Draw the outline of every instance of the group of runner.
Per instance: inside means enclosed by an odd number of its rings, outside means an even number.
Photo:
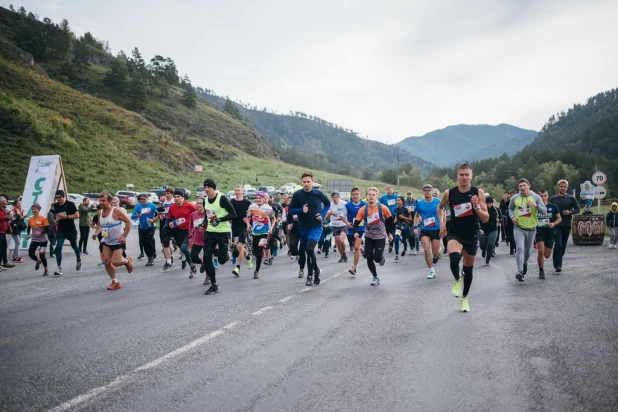
[[[413,255],[422,244],[430,280],[436,277],[436,264],[442,256],[441,240],[449,259],[453,278],[452,295],[461,299],[461,312],[470,311],[468,299],[479,242],[486,265],[490,265],[502,216],[492,197],[472,185],[472,167],[465,162],[457,167],[457,185],[441,194],[429,184],[423,185],[423,197],[416,201],[410,191],[406,196],[399,196],[391,185],[380,198],[377,187],[368,188],[362,201],[360,188],[352,188],[350,201],[344,202],[337,191],[332,191],[330,200],[322,191],[314,188],[313,175],[309,170],[302,174],[302,188],[291,196],[284,194],[282,206],[266,193],[258,192],[254,203],[244,198],[243,186],[236,186],[232,200],[220,193],[214,180],[208,178],[204,183],[206,196],[194,204],[187,201],[183,190],[168,188],[161,206],[157,208],[144,194],[130,216],[118,204],[118,199],[106,192],[100,193],[99,206],[92,223],[96,228],[92,238],[99,239],[101,261],[111,280],[110,291],[121,288],[115,271],[124,265],[130,274],[133,270],[133,259],[125,254],[126,243],[133,221],[137,222],[140,244],[148,259],[145,266],[153,266],[156,253],[154,237],[156,221],[160,222],[160,240],[165,261],[163,271],[171,270],[175,245],[180,248],[182,267],[190,266],[189,278],[196,277],[198,265],[205,275],[206,296],[218,292],[217,266],[233,259],[233,275],[239,276],[243,259],[251,270],[255,259],[254,279],[259,279],[262,265],[271,265],[280,245],[288,244],[288,255],[299,264],[298,278],[306,277],[306,286],[319,285],[321,281],[315,246],[324,245],[326,231],[335,241],[335,249],[340,255],[339,262],[348,262],[348,249],[353,255],[349,274],[356,276],[361,255],[365,257],[374,287],[381,283],[376,264],[383,267],[388,241],[388,254],[395,250],[395,261],[407,253],[408,244]],[[555,245],[553,262],[557,273],[562,271],[562,260],[569,233],[571,215],[579,212],[575,198],[567,193],[568,181],[558,181],[558,194],[549,199],[547,189],[534,194],[526,178],[518,182],[519,192],[508,199],[508,217],[513,225],[512,238],[516,249],[517,280],[524,282],[533,245],[538,251],[539,278],[544,279],[544,262],[551,257]],[[74,220],[79,217],[75,204],[67,201],[64,191],[59,190],[52,208],[55,212],[57,244],[54,251],[58,268],[53,275],[62,276],[62,252],[64,241],[68,240],[77,256],[76,270],[80,270],[81,262]],[[39,204],[34,204],[28,224],[28,236],[31,240],[29,255],[36,263],[35,270],[44,265],[44,275],[48,275],[46,250],[50,225]]]

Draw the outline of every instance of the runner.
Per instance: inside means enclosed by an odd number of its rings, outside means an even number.
[[[345,243],[347,235],[347,227],[348,223],[347,214],[346,202],[340,200],[340,193],[335,189],[331,194],[330,210],[325,215],[326,220],[330,220],[331,227],[333,232],[333,237],[335,240],[335,245],[340,254],[340,258],[338,263],[347,262],[348,258],[346,251],[346,245]]]
[[[562,179],[557,182],[558,194],[551,196],[549,202],[557,205],[560,211],[562,220],[557,227],[555,241],[555,246],[553,256],[553,265],[556,272],[562,272],[563,258],[571,231],[572,215],[576,215],[581,212],[575,197],[567,193],[568,187],[568,180]]]
[[[157,209],[158,213],[158,220],[160,221],[159,234],[162,250],[165,260],[163,270],[167,271],[171,269],[173,261],[173,248],[171,247],[172,233],[167,220],[169,209],[174,202],[174,187],[167,187],[165,190],[165,197],[159,209]]]
[[[79,214],[77,208],[73,202],[67,202],[64,190],[57,190],[55,196],[56,202],[52,205],[56,214],[57,224],[57,245],[55,251],[57,265],[58,269],[54,273],[55,276],[62,276],[62,251],[65,240],[69,241],[71,246],[77,257],[76,271],[80,271],[81,265],[80,251],[77,242],[77,231],[75,225],[74,220],[79,218]]]
[[[535,238],[538,221],[538,214],[547,214],[547,210],[540,196],[530,190],[530,185],[527,179],[523,178],[518,181],[519,193],[511,198],[509,206],[509,214],[514,224],[514,237],[517,251],[516,256],[517,269],[516,277],[520,282],[524,282],[524,277],[527,272],[527,264]]]
[[[478,230],[479,220],[485,224],[489,220],[484,191],[471,185],[473,174],[472,167],[466,163],[458,165],[457,172],[458,186],[445,191],[438,207],[439,212],[448,204],[451,211],[452,218],[448,234],[444,223],[441,224],[441,234],[447,237],[447,245],[452,273],[455,278],[452,289],[453,296],[457,297],[461,296],[461,312],[470,312],[468,295],[473,279],[473,268],[478,245]],[[461,284],[459,263],[463,255],[463,267],[462,272],[464,283],[463,294],[461,290]]]
[[[409,237],[410,225],[413,221],[408,210],[405,206],[405,200],[404,196],[399,196],[397,200],[397,207],[395,210],[395,239],[394,243],[396,256],[395,257],[395,261],[399,260],[399,243],[403,243],[403,249],[401,256],[405,256],[407,249],[407,241]]]
[[[394,216],[394,212],[396,207],[396,200],[399,196],[394,190],[393,186],[389,185],[387,188],[387,192],[380,197],[379,202],[382,204],[387,206],[389,210],[391,215]],[[393,246],[393,240],[389,240],[389,247],[388,252],[392,254]],[[392,238],[394,239],[394,224],[393,226]]]
[[[502,196],[502,200],[500,202],[499,209],[501,213],[502,218],[500,223],[501,227],[501,234],[502,242],[506,242],[508,246],[508,243],[506,229],[506,220],[508,217],[508,207],[510,199],[508,193],[504,192]]]
[[[147,260],[146,266],[154,266],[154,258],[156,249],[154,237],[156,229],[154,223],[157,218],[158,214],[156,206],[149,201],[149,197],[144,194],[139,194],[138,199],[139,203],[135,206],[130,219],[134,220],[139,219],[138,228],[138,233],[140,242],[143,246]]]
[[[363,223],[365,227],[365,253],[368,267],[373,277],[370,285],[375,286],[380,285],[381,281],[377,273],[375,263],[379,263],[380,267],[385,264],[384,252],[386,239],[392,242],[393,238],[394,219],[386,206],[377,202],[378,194],[378,189],[375,187],[369,187],[366,192],[367,200],[367,204],[360,209],[354,221],[354,227],[356,232],[355,237],[359,239],[359,226]]]
[[[189,244],[191,252],[191,257],[192,267],[194,267],[198,264],[200,264],[200,272],[204,273],[205,270],[203,261],[200,257],[200,253],[204,248],[204,234],[205,230],[204,222],[206,218],[204,207],[204,198],[198,198],[196,204],[196,211],[192,212],[190,217],[189,234]],[[207,276],[203,284],[209,284],[209,279]],[[196,275],[192,270],[189,277],[192,278]]]
[[[315,251],[315,247],[319,241],[322,230],[322,215],[328,212],[330,206],[330,202],[323,192],[313,188],[313,174],[309,171],[305,171],[302,175],[302,179],[303,189],[294,192],[290,206],[290,212],[299,216],[300,248],[301,255],[306,252],[307,258],[308,273],[306,286],[319,285],[320,281],[320,270],[318,266]],[[325,207],[321,211],[321,205]]]
[[[189,279],[194,278],[197,273],[196,265],[192,261],[191,252],[189,246],[189,231],[191,218],[191,214],[196,211],[196,207],[191,203],[185,201],[185,191],[177,188],[174,192],[174,203],[169,207],[167,219],[168,226],[171,230],[171,234],[184,255],[187,262],[191,262]]]
[[[259,273],[263,259],[264,251],[268,246],[268,238],[271,233],[275,219],[275,214],[273,209],[270,205],[266,204],[266,194],[260,191],[256,195],[256,202],[251,204],[247,212],[250,221],[251,227],[246,229],[252,231],[253,241],[253,252],[256,259],[256,268],[254,272],[254,279],[259,279]]]
[[[237,185],[234,189],[235,197],[229,201],[234,208],[237,216],[231,221],[232,233],[232,239],[238,254],[236,258],[236,265],[232,272],[236,276],[240,276],[240,270],[243,258],[246,257],[247,263],[247,269],[252,269],[252,265],[251,256],[248,254],[245,246],[247,238],[248,222],[247,213],[251,203],[250,201],[244,198],[244,189],[242,185]]]
[[[286,223],[289,239],[289,249],[291,257],[295,257],[299,265],[299,271],[298,278],[304,278],[304,271],[306,260],[306,253],[300,253],[299,248],[300,238],[299,223],[299,219],[297,214],[292,214],[290,211],[288,206],[287,220]]]
[[[412,226],[415,219],[416,211],[417,200],[413,196],[412,192],[408,190],[406,197],[404,205],[408,210],[410,214],[411,222]],[[409,237],[408,241],[412,255],[416,256],[420,248],[420,238],[418,234],[419,233],[415,234],[413,230],[409,230]]]
[[[324,258],[328,258],[329,253],[332,245],[333,230],[331,226],[331,220],[324,217],[322,224],[323,229],[320,238],[318,242],[317,254],[324,253]],[[336,252],[336,246],[335,249]]]
[[[31,240],[29,248],[29,257],[36,261],[35,270],[39,270],[41,263],[44,268],[43,276],[49,276],[46,254],[46,250],[48,242],[47,234],[49,230],[49,224],[46,218],[40,214],[41,207],[39,203],[34,203],[32,206],[32,216],[28,219],[27,238]],[[39,256],[37,257],[36,252],[38,248]]]
[[[218,248],[218,264],[224,265],[229,258],[228,252],[229,238],[231,226],[230,221],[237,217],[236,212],[229,199],[216,190],[216,182],[212,179],[206,179],[204,182],[204,188],[207,195],[204,205],[206,215],[207,225],[204,243],[204,260],[206,272],[211,282],[211,287],[204,293],[207,295],[218,293],[219,289],[216,280],[216,272],[213,262],[213,258],[216,248]]]
[[[433,187],[429,184],[424,184],[423,189],[424,198],[417,202],[415,219],[413,229],[415,235],[420,233],[420,239],[424,249],[425,261],[430,271],[427,279],[434,279],[436,275],[435,266],[438,260],[438,256],[440,252],[440,231],[442,210],[439,211],[436,209],[441,200],[433,197]],[[419,229],[419,222],[420,224],[420,232]]]
[[[273,259],[277,256],[279,247],[281,243],[279,236],[279,227],[283,214],[283,209],[279,203],[275,202],[274,198],[266,193],[263,193],[266,199],[266,203],[273,209],[274,220],[271,226],[270,233],[268,237],[268,244],[264,251],[265,258],[263,263],[266,265],[272,265]]]
[[[480,247],[482,251],[482,255],[485,259],[485,265],[490,266],[490,261],[494,254],[495,242],[499,235],[499,231],[498,228],[501,217],[500,211],[495,204],[492,196],[487,195],[485,198],[487,209],[489,216],[488,222],[480,223],[479,239]],[[448,227],[447,232],[448,234]]]
[[[282,228],[285,240],[285,246],[290,244],[288,229],[288,225],[286,223],[288,220],[289,207],[289,203],[291,199],[288,193],[284,193],[282,196],[282,206],[284,211],[284,215],[282,217]],[[286,255],[291,256],[291,252],[288,245],[288,251]]]
[[[557,205],[548,202],[549,195],[546,189],[539,190],[539,195],[547,209],[547,213],[543,214],[539,212],[536,237],[536,246],[538,254],[537,259],[539,270],[539,279],[545,279],[544,266],[544,260],[551,258],[556,232],[555,226],[559,225],[562,219]]]
[[[351,190],[351,200],[346,203],[347,215],[349,218],[346,225],[348,229],[347,234],[349,243],[352,245],[354,250],[353,265],[348,271],[351,275],[356,276],[356,270],[361,254],[361,250],[365,228],[364,221],[361,222],[358,228],[354,228],[353,222],[358,213],[359,210],[364,207],[367,203],[361,200],[360,189],[354,186]]]
[[[119,267],[125,265],[129,274],[133,272],[132,258],[128,256],[124,259],[122,244],[126,244],[126,240],[131,228],[131,221],[124,208],[112,206],[113,196],[107,192],[102,192],[99,197],[99,223],[95,232],[92,236],[93,240],[97,238],[98,234],[102,233],[102,241],[100,245],[103,260],[106,270],[112,281],[107,290],[116,290],[121,288],[115,270]]]

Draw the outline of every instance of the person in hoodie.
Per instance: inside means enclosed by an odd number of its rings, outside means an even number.
[[[139,193],[138,198],[139,203],[135,207],[130,218],[133,220],[139,219],[138,231],[140,243],[143,245],[146,257],[148,258],[146,266],[153,266],[156,247],[154,238],[156,229],[154,223],[158,215],[157,208],[149,199],[148,195]]]
[[[609,226],[610,232],[610,236],[609,249],[617,249],[618,237],[618,203],[612,202],[611,208],[606,217],[606,224],[608,228]]]
[[[514,224],[513,235],[516,245],[516,258],[517,268],[516,279],[522,283],[527,272],[527,264],[536,235],[536,231],[538,224],[538,214],[547,214],[547,208],[539,195],[530,190],[530,184],[527,179],[523,178],[518,181],[519,193],[512,197],[509,204],[509,215]]]

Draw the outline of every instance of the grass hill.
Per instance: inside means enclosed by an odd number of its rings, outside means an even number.
[[[464,160],[472,161],[495,156],[499,156],[503,154],[513,155],[533,140],[537,132],[520,128],[506,124],[501,124],[496,126],[486,125],[467,125],[461,124],[434,131],[419,137],[409,137],[396,144],[412,153],[422,154],[428,160],[441,166],[451,166]]]
[[[248,120],[276,149],[283,160],[296,164],[306,164],[319,165],[320,169],[344,172],[351,175],[364,176],[386,169],[396,167],[398,160],[401,165],[408,163],[420,171],[422,175],[427,175],[436,165],[425,159],[414,155],[396,146],[361,138],[355,133],[323,120],[308,116],[302,113],[286,115],[248,108],[236,103],[229,103],[234,104],[240,115]],[[226,99],[208,92],[202,92],[203,97],[222,108],[226,106]]]

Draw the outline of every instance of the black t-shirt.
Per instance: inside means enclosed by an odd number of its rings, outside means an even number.
[[[233,198],[229,200],[236,212],[236,218],[232,219],[232,228],[235,229],[242,228],[247,226],[243,219],[246,218],[248,209],[252,203],[248,199],[237,200]]]
[[[73,202],[69,201],[65,201],[64,205],[60,205],[57,201],[53,206],[56,217],[58,231],[66,234],[75,233],[76,235],[77,231],[75,225],[75,219],[58,219],[57,216],[60,213],[66,213],[67,216],[72,215],[78,212],[77,208]]]

